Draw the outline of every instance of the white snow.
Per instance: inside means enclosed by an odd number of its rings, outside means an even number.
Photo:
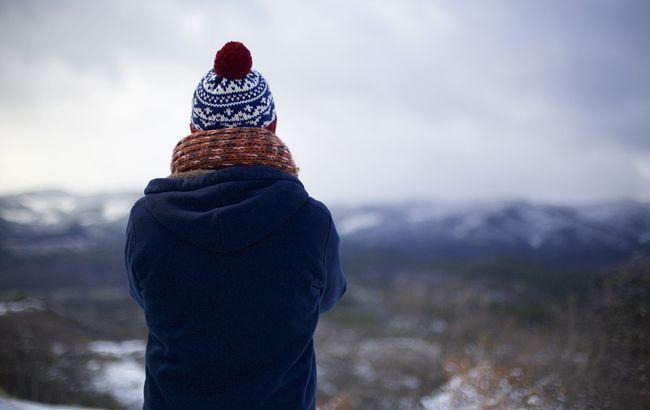
[[[342,235],[346,235],[361,230],[377,226],[381,224],[383,220],[382,214],[378,212],[368,212],[364,213],[360,213],[351,215],[341,219],[337,223],[337,230]]]
[[[39,216],[30,210],[22,208],[16,209],[4,209],[0,210],[0,217],[5,220],[18,224],[22,224],[26,225],[31,224],[35,224],[39,220]]]
[[[451,409],[515,408],[549,408],[548,403],[538,394],[544,387],[554,383],[554,377],[550,376],[537,381],[531,385],[521,385],[516,380],[521,379],[523,372],[518,368],[513,369],[509,375],[500,375],[496,373],[490,363],[484,362],[462,374],[454,374],[448,382],[432,394],[421,398],[420,403],[425,410]]]
[[[55,192],[41,192],[37,193],[30,193],[20,196],[18,201],[6,208],[0,210],[0,217],[8,221],[20,224],[28,224],[53,225],[61,222],[62,218],[66,215],[70,214],[77,206],[77,200],[74,196],[63,193]]]
[[[52,405],[40,403],[18,399],[12,398],[0,398],[0,410],[101,410],[99,409],[92,409],[87,407],[83,407],[68,405]]]
[[[36,192],[19,195],[0,208],[0,217],[6,220],[17,224],[50,227],[63,223],[76,222],[85,226],[114,222],[127,217],[131,208],[138,196],[137,194],[120,193],[96,195],[76,195],[59,192]]]
[[[71,212],[75,208],[76,204],[75,198],[67,194],[49,194],[47,195],[25,195],[22,200],[23,205],[39,213],[44,213],[56,211],[67,213]]]
[[[435,221],[454,213],[457,209],[451,207],[438,205],[426,204],[427,205],[416,206],[406,209],[405,219],[411,223],[418,223]]]
[[[359,347],[358,351],[360,355],[367,355],[376,353],[384,355],[388,349],[403,350],[407,350],[432,358],[437,358],[439,355],[441,350],[439,346],[420,339],[404,337],[385,337],[387,338],[373,339],[363,342]]]
[[[42,310],[43,308],[43,304],[40,300],[32,298],[26,298],[21,300],[15,301],[0,301],[0,316],[2,316],[11,313],[17,313],[29,311]]]
[[[145,376],[144,367],[134,359],[123,359],[118,361],[110,362],[103,364],[97,374],[92,381],[92,385],[97,391],[109,393],[117,400],[128,409],[139,409],[142,407]]]
[[[457,224],[452,228],[451,233],[454,237],[459,239],[464,238],[468,235],[474,230],[478,228],[484,224],[485,215],[478,213],[470,213],[462,217],[458,224]]]
[[[88,369],[94,374],[91,382],[93,389],[110,394],[127,409],[141,409],[143,400],[143,393],[145,377],[145,371],[142,362],[146,347],[145,341],[139,340],[128,340],[123,342],[105,341],[96,341],[88,344],[89,350],[102,356],[102,360],[93,360],[88,363]]]
[[[441,390],[439,393],[426,396],[421,399],[421,403],[425,410],[449,409],[453,408],[454,398],[454,392],[457,391],[464,381],[461,376],[454,376]],[[479,408],[474,402],[475,408]],[[465,406],[469,404],[465,402]]]
[[[109,222],[118,220],[124,218],[128,215],[133,204],[133,201],[129,198],[130,199],[120,198],[110,199],[102,205],[102,216],[104,220]]]
[[[47,195],[25,195],[21,200],[21,204],[35,215],[37,221],[42,224],[47,225],[55,224],[60,222],[62,215],[67,215],[75,209],[77,200],[73,197],[65,194],[49,194]]]
[[[118,356],[121,357],[126,355],[143,354],[146,348],[146,343],[141,340],[128,340],[123,342],[101,341],[89,342],[88,349],[96,353],[104,355]]]

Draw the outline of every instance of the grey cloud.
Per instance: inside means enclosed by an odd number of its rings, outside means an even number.
[[[39,72],[37,67],[56,61],[73,74],[101,76],[119,86],[133,67],[184,65],[196,73],[196,81],[209,67],[212,52],[233,33],[249,44],[276,94],[282,120],[308,125],[321,120],[312,107],[325,107],[338,123],[364,130],[372,131],[380,141],[394,138],[394,132],[407,121],[414,140],[433,151],[438,143],[453,144],[460,154],[476,149],[470,143],[481,139],[504,144],[513,139],[521,142],[520,151],[510,155],[533,155],[539,145],[547,154],[562,149],[563,172],[576,168],[575,185],[587,186],[581,167],[597,167],[597,161],[585,166],[580,151],[596,149],[618,166],[607,181],[623,180],[609,192],[619,196],[623,187],[633,196],[647,188],[646,181],[625,158],[645,158],[650,148],[650,71],[650,2],[643,0],[612,1],[598,0],[521,2],[517,1],[378,1],[356,2],[344,1],[288,2],[275,0],[211,2],[213,1],[125,1],[87,2],[5,1],[0,3],[0,51],[5,59],[0,69],[0,108],[19,112],[32,110],[35,103],[45,108],[66,91],[46,83],[60,81],[56,73]],[[535,194],[534,184],[545,184],[543,170],[519,172],[526,165],[513,160],[511,169],[499,170],[502,152],[496,150],[482,160],[488,176],[514,192]],[[510,186],[508,174],[518,173],[529,178]],[[448,171],[467,181],[470,175],[449,164]],[[604,184],[593,184],[593,195],[607,195]],[[22,72],[27,67],[29,73],[40,73],[27,81]],[[435,173],[437,168],[427,163],[422,172]],[[361,150],[364,138],[359,137],[354,146]],[[373,164],[373,158],[360,158],[361,163]],[[377,152],[375,156],[389,156],[390,152]],[[565,191],[553,188],[558,198]]]

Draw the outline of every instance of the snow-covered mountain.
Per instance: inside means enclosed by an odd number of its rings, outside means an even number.
[[[522,201],[504,201],[491,203],[465,204],[406,203],[386,206],[336,207],[334,211],[337,217],[338,230],[342,235],[370,239],[377,239],[389,235],[401,237],[410,233],[435,231],[453,238],[477,242],[497,241],[506,243],[523,242],[535,248],[555,239],[560,232],[573,231],[576,239],[585,242],[602,239],[616,245],[618,235],[639,244],[650,242],[650,204],[630,201],[574,207],[531,203]]]
[[[128,192],[108,193],[96,195],[75,195],[60,191],[37,191],[22,194],[0,197],[0,247],[13,253],[22,254],[47,254],[61,252],[80,252],[92,246],[118,240],[124,233],[126,219],[132,205],[139,196],[138,193]]]
[[[624,201],[583,206],[567,206],[531,203],[522,201],[503,201],[484,203],[453,203],[407,202],[396,204],[357,206],[331,206],[345,248],[359,250],[387,250],[434,258],[465,258],[506,255],[538,258],[543,260],[593,263],[597,264],[620,260],[650,250],[650,203]],[[44,255],[82,253],[90,249],[118,249],[123,240],[125,224],[131,206],[141,194],[133,192],[120,192],[81,196],[59,191],[39,191],[0,197],[0,251],[12,255]]]
[[[510,256],[533,257],[537,259],[591,265],[620,260],[650,250],[650,203],[626,201],[577,206],[538,204],[522,201],[503,201],[484,203],[436,203],[424,202],[358,207],[338,207],[334,210],[339,232],[349,245],[367,249],[381,249],[402,250],[408,253],[425,253],[435,258],[448,256],[459,258],[482,256]]]

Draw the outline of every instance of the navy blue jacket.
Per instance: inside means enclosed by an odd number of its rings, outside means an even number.
[[[316,394],[316,366],[313,337],[320,314],[332,308],[346,290],[346,278],[338,257],[339,237],[327,206],[308,195],[298,178],[274,168],[265,166],[233,166],[187,179],[157,178],[150,181],[142,196],[132,207],[126,231],[125,259],[130,293],[144,310],[149,333],[145,358],[146,370],[144,409],[314,409]]]

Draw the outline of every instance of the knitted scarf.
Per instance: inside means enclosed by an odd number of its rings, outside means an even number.
[[[277,168],[297,177],[299,169],[294,163],[290,151],[280,139],[272,132],[263,128],[243,127],[241,128],[230,128],[195,132],[181,139],[175,146],[172,157],[170,178],[187,178],[200,175],[204,173],[235,165],[265,165]]]

